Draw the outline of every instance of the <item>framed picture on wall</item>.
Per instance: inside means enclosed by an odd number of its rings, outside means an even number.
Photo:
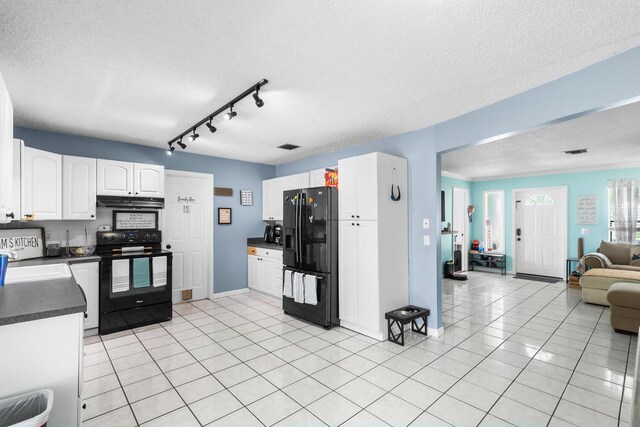
[[[231,224],[232,222],[232,209],[230,208],[218,208],[218,224]]]

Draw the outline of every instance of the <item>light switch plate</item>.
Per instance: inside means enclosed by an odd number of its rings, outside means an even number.
[[[425,235],[424,237],[423,235],[423,241],[425,246],[429,246],[430,244],[430,237],[429,235]]]
[[[424,219],[423,220],[423,228],[425,229],[429,229],[429,220],[430,219],[426,218]]]

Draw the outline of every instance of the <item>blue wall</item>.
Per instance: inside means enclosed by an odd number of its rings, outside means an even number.
[[[24,140],[27,146],[61,154],[134,162],[164,165],[168,169],[214,174],[214,186],[234,188],[233,197],[214,197],[214,289],[216,293],[247,287],[247,269],[246,238],[263,236],[264,226],[262,219],[262,180],[275,177],[275,167],[267,165],[192,154],[178,150],[171,156],[166,155],[166,150],[114,141],[15,127],[14,137]],[[233,220],[231,225],[217,225],[217,207],[232,207]],[[240,206],[239,189],[253,189],[254,202],[253,206]]]
[[[640,46],[627,51],[554,81],[445,122],[420,130],[375,141],[365,144],[277,166],[276,171],[278,176],[334,165],[338,159],[375,151],[379,151],[406,157],[409,161],[409,238],[410,297],[412,303],[431,308],[430,326],[439,328],[442,324],[440,305],[442,292],[441,285],[441,236],[439,226],[422,231],[422,218],[428,218],[431,224],[440,224],[440,206],[441,176],[439,156],[444,152],[497,139],[510,134],[524,132],[558,121],[567,120],[575,115],[635,99],[640,100]],[[430,235],[432,244],[428,247],[422,244],[424,234]]]
[[[473,196],[477,203],[476,212],[482,215],[482,192],[490,190],[505,190],[506,227],[505,234],[506,240],[505,245],[507,257],[507,270],[513,270],[512,256],[513,252],[512,241],[513,228],[512,213],[513,202],[512,193],[513,189],[559,186],[568,186],[568,240],[567,245],[569,257],[577,257],[577,239],[583,236],[585,253],[595,251],[598,247],[601,240],[608,240],[608,219],[607,180],[619,178],[640,178],[640,168],[615,169],[565,174],[559,174],[474,182],[471,185]],[[597,195],[597,225],[577,225],[577,197],[583,195]],[[482,220],[472,222],[471,238],[483,241]],[[585,235],[580,234],[583,228],[589,229],[591,234]]]

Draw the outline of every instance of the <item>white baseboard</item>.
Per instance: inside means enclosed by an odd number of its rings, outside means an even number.
[[[340,326],[353,331],[377,340],[382,341],[387,340],[386,333],[375,332],[351,323],[340,320]]]
[[[444,327],[436,328],[432,328],[428,327],[427,330],[428,337],[429,336],[438,337],[443,335],[444,333]]]
[[[210,299],[215,299],[232,296],[235,295],[247,293],[250,291],[249,288],[244,288],[240,289],[228,291],[213,294]]]

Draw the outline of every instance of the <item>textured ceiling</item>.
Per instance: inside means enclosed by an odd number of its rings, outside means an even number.
[[[86,0],[0,0],[0,68],[14,102],[16,125],[162,147],[167,141],[260,79],[271,80],[262,92],[266,106],[257,110],[250,97],[237,105],[238,118],[221,124],[213,137],[203,127],[200,138],[187,148],[191,152],[274,164],[428,126],[479,108],[567,74],[640,44],[640,1],[573,1],[367,0],[343,1],[295,0],[253,1],[169,0]],[[290,153],[274,148],[288,142],[302,147]]]
[[[640,163],[640,101],[629,105],[592,114],[494,142],[474,146],[448,153],[442,156],[441,167],[443,172],[456,176],[474,180],[482,180],[509,177],[599,169],[611,167],[637,167]],[[567,155],[563,151],[587,148],[587,154]]]

